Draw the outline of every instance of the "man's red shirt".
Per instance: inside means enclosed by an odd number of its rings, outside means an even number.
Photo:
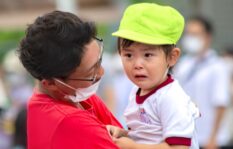
[[[117,126],[122,127],[112,114],[106,107],[99,97],[95,95],[91,96],[87,101],[82,102],[82,104],[86,110],[83,110],[74,106],[71,104],[54,99],[47,95],[43,94],[34,93],[28,105],[27,131],[28,135],[28,149],[119,149],[112,141],[106,129],[106,125],[108,124]]]

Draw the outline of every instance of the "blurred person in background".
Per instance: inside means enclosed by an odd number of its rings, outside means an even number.
[[[4,72],[2,67],[0,64],[0,148],[2,149],[6,148],[10,146],[10,139],[6,133],[5,131],[4,118],[4,113],[7,108],[8,104],[8,99],[5,87],[4,80]]]
[[[26,119],[21,116],[21,113],[26,110],[26,106],[28,99],[32,94],[33,88],[33,86],[31,78],[20,62],[16,54],[16,50],[14,49],[8,52],[5,56],[3,62],[4,74],[4,81],[6,88],[8,99],[9,97],[8,105],[3,115],[3,120],[4,132],[8,135],[10,136],[11,148],[17,148],[26,149],[26,129]],[[19,120],[21,124],[19,128],[18,123],[18,122]],[[21,141],[21,140],[25,140],[25,141]]]
[[[231,46],[225,47],[223,50],[223,52],[221,52],[223,57],[226,62],[227,66],[229,67],[230,75],[230,95],[231,103],[229,107],[226,112],[227,114],[226,118],[228,123],[228,128],[230,132],[231,136],[231,140],[230,143],[232,147],[233,145],[233,117],[232,115],[233,111],[233,45]]]
[[[5,87],[3,80],[4,75],[1,64],[0,67],[0,123],[1,121],[2,115],[4,110],[6,107],[7,103],[7,99]]]
[[[12,149],[26,149],[27,147],[27,122],[26,124],[27,118],[27,109],[25,105],[18,113],[14,123],[14,127],[15,127],[13,138]]]
[[[228,146],[230,135],[226,125],[224,117],[226,109],[230,102],[229,73],[228,69],[225,62],[219,57],[214,49],[210,48],[213,35],[213,27],[211,23],[205,18],[201,16],[196,16],[191,18],[187,21],[186,26],[185,33],[182,42],[183,49],[186,51],[187,55],[182,58],[174,71],[176,75],[182,86],[186,92],[198,106],[202,115],[200,119],[197,120],[197,132],[200,146],[204,149],[208,149],[233,148],[232,146]]]
[[[102,98],[107,107],[111,110],[112,113],[115,113],[116,108],[115,104],[116,104],[115,94],[113,86],[113,81],[114,79],[112,71],[113,67],[112,62],[112,55],[110,53],[104,52],[103,54],[102,65],[105,71],[103,77],[102,76],[101,81],[98,89],[97,94],[98,95]]]
[[[233,82],[233,46],[227,46],[229,47],[225,47],[223,50],[223,52],[221,52],[221,56],[225,59],[224,60],[226,63],[228,67],[230,72],[231,79]]]
[[[96,37],[96,29],[94,24],[90,22],[85,22],[75,15],[71,13],[59,11],[53,11],[37,18],[27,29],[25,38],[21,42],[20,47],[18,51],[20,59],[24,66],[33,77],[38,80],[38,84],[35,88],[34,92],[29,102],[27,112],[27,137],[28,149],[49,149],[53,148],[58,149],[119,149],[111,139],[106,129],[106,125],[113,125],[123,127],[115,118],[96,94],[99,84],[104,73],[104,69],[101,65],[103,49],[103,41]]]

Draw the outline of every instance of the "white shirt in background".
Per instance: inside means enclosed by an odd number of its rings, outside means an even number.
[[[177,66],[175,70],[175,76],[179,81],[181,85],[185,91],[192,99],[197,105],[199,109],[202,117],[197,120],[197,132],[199,144],[202,146],[206,144],[211,134],[211,133],[215,119],[215,108],[219,106],[227,107],[230,101],[229,97],[230,97],[229,85],[230,81],[229,75],[226,64],[219,58],[214,50],[209,50],[209,52],[205,55],[204,59],[198,61],[196,57],[187,56],[183,57],[180,62]],[[225,120],[221,125],[218,133],[217,140],[218,145],[221,146],[228,144],[229,138],[228,128],[226,125]]]

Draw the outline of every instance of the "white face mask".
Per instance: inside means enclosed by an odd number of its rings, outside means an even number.
[[[198,54],[202,49],[204,45],[204,41],[200,38],[196,36],[188,35],[186,35],[181,42],[182,46],[186,52],[187,51],[190,54]]]
[[[69,99],[76,103],[77,102],[85,101],[86,100],[91,96],[97,92],[100,82],[100,80],[96,82],[90,86],[86,88],[78,88],[76,89],[69,85],[57,79],[55,79],[55,80],[64,85],[70,88],[75,91],[75,96],[73,95],[66,95],[65,98],[68,99]]]

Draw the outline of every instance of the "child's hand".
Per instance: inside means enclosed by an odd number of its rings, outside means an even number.
[[[110,136],[113,138],[119,138],[125,136],[127,136],[128,132],[128,131],[125,130],[115,126],[110,125],[106,125],[107,131],[108,131]]]
[[[120,149],[135,149],[137,145],[134,141],[126,137],[122,137],[120,138],[113,138],[113,140],[117,145]]]

